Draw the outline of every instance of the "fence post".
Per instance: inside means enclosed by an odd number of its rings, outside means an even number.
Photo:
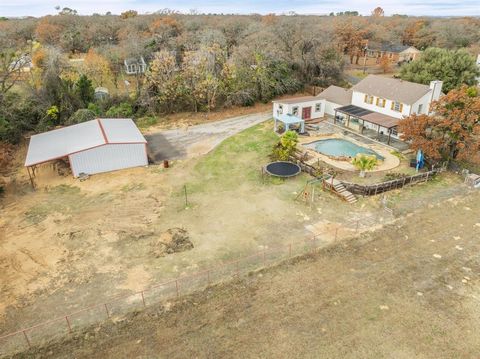
[[[30,341],[27,335],[25,330],[23,330],[24,337],[30,349],[31,345]]]
[[[142,302],[143,302],[144,307],[146,307],[146,304],[144,296],[144,291],[141,291]]]
[[[71,325],[69,321],[68,316],[65,316],[65,319],[67,323],[68,327],[70,333],[72,333],[72,330]]]
[[[106,302],[104,305],[106,313],[108,318],[110,318],[110,316]]]
[[[176,290],[176,295],[178,299],[179,296],[179,291],[178,280],[175,280]]]

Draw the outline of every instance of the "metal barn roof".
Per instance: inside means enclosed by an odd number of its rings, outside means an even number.
[[[124,143],[146,143],[145,139],[131,119],[98,119],[62,128],[36,135],[31,136],[25,164],[25,166],[31,166],[67,156],[79,152],[107,144]]]

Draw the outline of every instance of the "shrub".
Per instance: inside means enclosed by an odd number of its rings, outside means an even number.
[[[88,109],[78,109],[65,123],[66,125],[70,125],[77,124],[95,119],[96,115],[95,113]]]
[[[146,116],[140,118],[135,121],[138,127],[141,128],[148,128],[148,127],[156,125],[158,123],[158,119],[156,117],[152,116]]]
[[[132,117],[133,113],[133,109],[130,103],[126,102],[123,102],[118,105],[110,107],[106,114],[107,117],[116,118],[128,118]]]
[[[296,149],[296,146],[298,142],[298,136],[296,132],[292,131],[288,131],[283,134],[278,143],[274,147],[271,156],[273,160],[278,160],[285,161],[289,159],[294,153]]]
[[[362,178],[365,174],[365,171],[367,171],[371,170],[377,165],[378,161],[377,157],[375,155],[357,154],[357,156],[352,159],[352,163],[359,171],[360,169],[360,175]]]

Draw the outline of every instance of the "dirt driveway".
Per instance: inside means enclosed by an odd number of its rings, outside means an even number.
[[[220,121],[203,124],[199,125],[152,133],[145,136],[148,142],[148,149],[150,158],[157,163],[164,160],[172,160],[188,158],[208,153],[210,151],[225,139],[245,129],[271,118],[271,112],[266,112],[236,117]]]

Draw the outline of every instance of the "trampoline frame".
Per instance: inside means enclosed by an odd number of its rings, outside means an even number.
[[[275,161],[269,163],[263,167],[263,171],[268,174],[275,177],[286,178],[293,177],[299,175],[301,172],[302,171],[300,166],[297,164],[292,162],[286,161]],[[270,172],[267,168],[271,165],[273,164],[277,164],[279,163],[287,164],[293,166],[294,166],[298,168],[298,171],[294,173],[286,175],[283,175]]]

